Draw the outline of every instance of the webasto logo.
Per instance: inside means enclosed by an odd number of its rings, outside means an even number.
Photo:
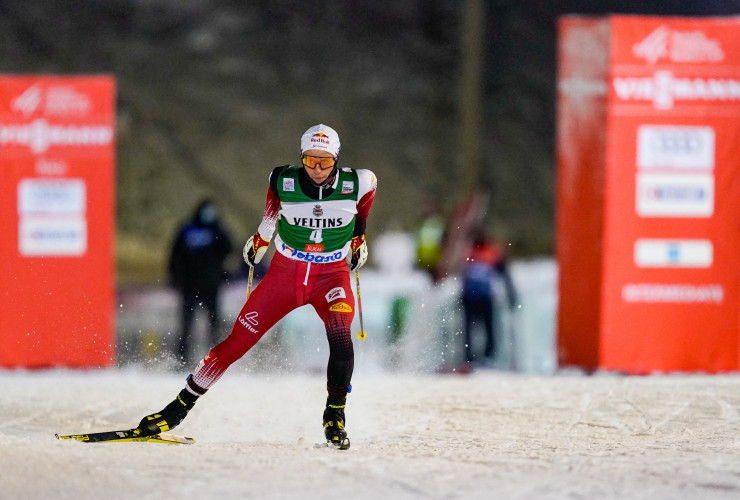
[[[325,255],[316,254],[309,252],[302,252],[287,246],[283,242],[282,247],[282,251],[289,251],[292,258],[306,262],[327,263],[341,260],[344,256],[341,250],[335,252],[331,254]]]
[[[33,153],[38,154],[46,152],[51,146],[102,146],[111,144],[114,136],[113,127],[105,125],[84,125],[80,126],[72,125],[52,125],[43,119],[38,119],[26,124],[18,125],[0,124],[0,146],[28,146]]]
[[[670,71],[656,71],[652,77],[643,78],[633,77],[615,77],[612,82],[617,98],[624,101],[634,100],[643,101],[651,101],[656,109],[671,109],[676,101],[708,101],[735,102],[740,101],[740,80],[731,79],[699,78],[678,78]]]

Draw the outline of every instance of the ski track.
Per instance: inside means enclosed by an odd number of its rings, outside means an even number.
[[[230,371],[199,403],[175,433],[195,436],[199,443],[191,446],[138,443],[91,444],[53,439],[55,431],[64,434],[134,427],[142,416],[162,408],[183,387],[184,375],[128,370],[90,371],[0,371],[0,499],[90,499],[235,498],[293,498],[324,499],[328,495],[355,500],[383,498],[473,498],[728,499],[740,497],[740,376],[676,375],[633,377],[599,374],[590,377],[565,374],[542,377],[487,371],[470,375],[356,374],[348,401],[347,424],[353,447],[345,452],[313,447],[322,440],[321,415],[325,398],[324,377],[314,374],[281,376]]]

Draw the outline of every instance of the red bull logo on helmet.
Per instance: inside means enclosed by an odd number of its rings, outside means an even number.
[[[328,135],[321,132],[318,132],[311,137],[311,141],[312,145],[314,143],[323,144],[328,146],[330,144],[330,140]]]

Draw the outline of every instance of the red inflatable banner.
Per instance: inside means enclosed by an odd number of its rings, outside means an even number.
[[[114,324],[114,201],[115,83],[112,77],[0,76],[0,234],[0,259],[2,266],[0,279],[0,367],[46,367],[51,366],[96,367],[109,365],[115,360]]]
[[[635,17],[613,16],[605,19],[566,17],[560,21],[558,100],[558,258],[560,265],[559,351],[560,363],[638,373],[657,371],[727,371],[740,369],[740,141],[740,19]]]

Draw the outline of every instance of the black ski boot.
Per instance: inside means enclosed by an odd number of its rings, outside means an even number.
[[[150,436],[171,430],[182,422],[194,405],[198,397],[189,392],[187,389],[183,389],[178,395],[178,397],[170,403],[161,411],[144,417],[139,424],[137,428],[142,436]]]
[[[327,399],[326,408],[323,414],[324,431],[327,443],[345,451],[350,447],[350,442],[344,426],[345,422],[345,416],[344,411],[347,397],[343,396],[329,395]]]

